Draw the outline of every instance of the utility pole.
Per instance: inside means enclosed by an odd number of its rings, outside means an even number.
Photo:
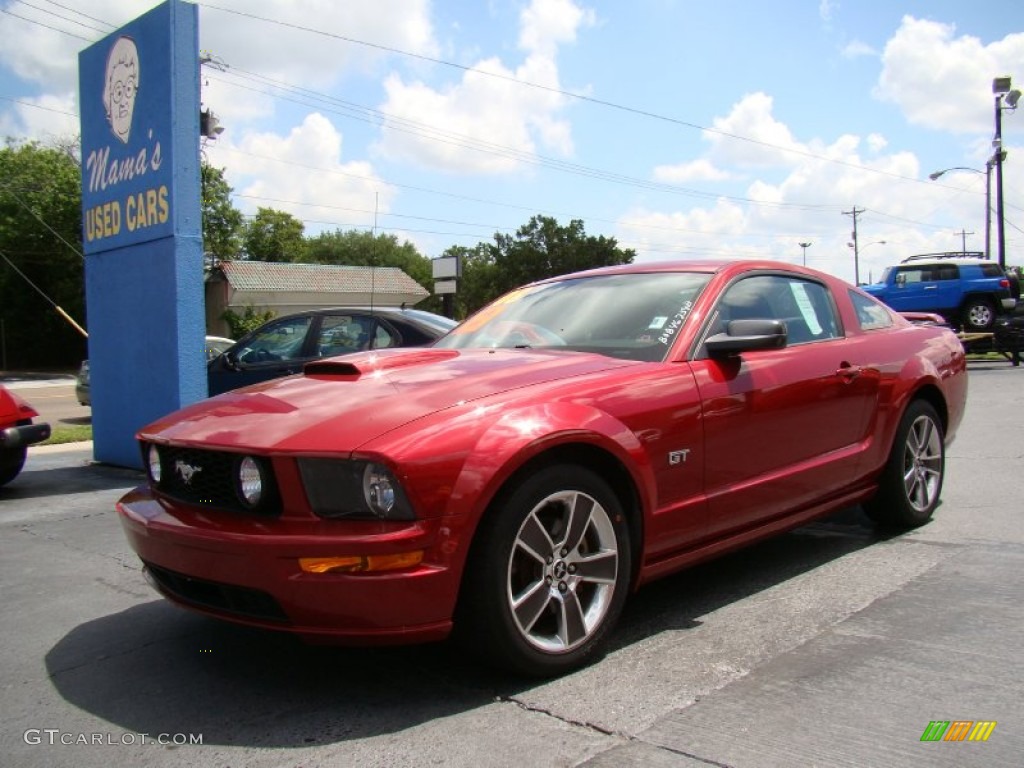
[[[962,239],[962,254],[966,255],[966,236],[975,234],[972,232],[967,232],[963,229],[958,233],[954,233],[960,235]]]
[[[865,212],[865,209],[858,209],[855,205],[851,211],[842,211],[842,215],[850,215],[853,219],[852,241],[849,245],[854,249],[855,285],[859,285],[859,250],[857,228],[857,220],[859,215]]]

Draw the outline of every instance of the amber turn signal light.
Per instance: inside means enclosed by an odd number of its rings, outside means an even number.
[[[416,566],[423,561],[423,550],[404,553],[383,555],[327,557],[299,558],[300,567],[304,572],[313,573],[343,573],[374,572],[394,570]]]

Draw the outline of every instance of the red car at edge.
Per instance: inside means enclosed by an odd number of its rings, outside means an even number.
[[[117,504],[124,529],[155,589],[174,602],[225,619],[330,642],[399,643],[438,640],[457,630],[489,659],[521,674],[561,675],[598,657],[631,591],[659,577],[858,503],[881,526],[906,529],[927,523],[939,502],[946,449],[961,420],[968,391],[962,344],[947,327],[911,323],[857,288],[811,269],[768,261],[642,263],[589,271],[527,285],[495,301],[429,347],[360,353],[309,363],[302,374],[225,394],[180,410],[142,429],[138,435],[149,481]]]
[[[27,446],[47,440],[50,436],[51,430],[49,424],[32,422],[39,414],[33,407],[15,393],[0,384],[0,488],[10,482],[21,472],[27,456]]]

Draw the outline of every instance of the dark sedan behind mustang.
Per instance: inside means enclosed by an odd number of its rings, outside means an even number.
[[[685,567],[858,503],[881,526],[905,530],[928,522],[940,500],[946,449],[961,422],[967,391],[965,356],[958,338],[945,326],[912,324],[854,286],[805,268],[764,261],[659,263],[607,268],[544,281],[515,290],[477,313],[431,347],[358,353],[306,364],[304,374],[212,398],[165,417],[138,433],[149,480],[117,504],[125,532],[156,589],[176,603],[213,616],[321,641],[388,643],[438,640],[455,631],[489,659],[522,674],[560,675],[599,656],[631,590]]]
[[[304,365],[317,359],[362,351],[429,344],[444,335],[457,324],[453,319],[422,310],[390,307],[384,308],[342,308],[309,310],[276,318],[241,338],[207,363],[208,391],[211,396],[242,387],[301,372]]]

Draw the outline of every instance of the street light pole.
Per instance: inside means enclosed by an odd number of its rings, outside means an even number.
[[[992,170],[993,166],[996,162],[996,156],[994,155],[986,161],[986,169],[984,173],[986,180],[985,236],[985,255],[986,259],[991,258],[991,214],[992,210],[991,201],[991,186]],[[931,180],[937,180],[946,173],[954,170],[969,171],[975,173],[982,174],[983,172],[977,169],[969,167],[958,166],[937,171],[928,175]]]
[[[807,248],[813,244],[810,242],[802,242],[798,244],[803,250],[803,266],[806,266],[806,252]]]
[[[1015,89],[1011,90],[1011,77],[997,77],[993,81],[993,92],[995,96],[995,136],[993,142],[996,173],[997,241],[997,256],[999,265],[1005,269],[1005,244],[1002,169],[1002,165],[1006,155],[1001,143],[1001,114],[1004,109],[1015,110],[1021,95],[1020,91]],[[1009,106],[1003,106],[1004,101]]]
[[[991,259],[991,188],[992,170],[995,158],[993,155],[986,162],[986,206],[985,229],[985,256],[986,260]]]

